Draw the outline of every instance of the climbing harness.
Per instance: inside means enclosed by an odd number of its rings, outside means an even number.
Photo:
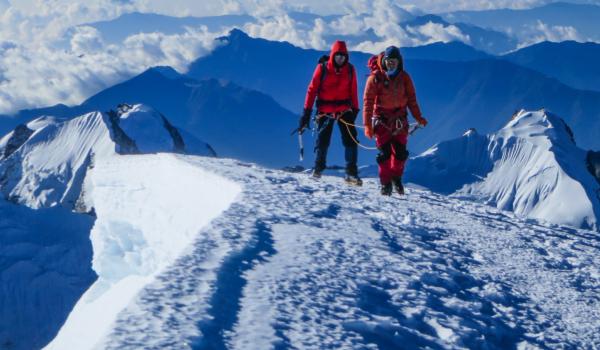
[[[346,126],[348,133],[355,144],[360,147],[367,150],[378,150],[378,147],[370,147],[360,144],[358,140],[354,137],[350,131],[350,126],[361,129],[365,129],[365,127],[350,123],[340,117],[351,110],[351,109],[340,112],[334,113],[327,113],[317,114],[315,117],[315,122],[319,120],[320,118],[325,117],[337,120]],[[377,120],[380,118],[373,118],[373,130],[375,127],[375,125],[379,125],[378,123],[386,128],[391,131],[393,136],[397,135],[397,133],[405,126],[401,119],[398,118],[396,121],[396,127],[394,131],[384,123]],[[413,135],[415,131],[423,127],[419,124],[415,123],[413,124],[408,124],[408,134]]]
[[[350,109],[341,112],[331,113],[324,113],[316,114],[314,118],[314,124],[317,125],[317,121],[324,117],[336,120],[344,124],[352,140],[357,146],[367,150],[373,150],[375,151],[380,150],[376,147],[370,147],[362,145],[352,134],[350,130],[350,126],[361,129],[365,129],[366,127],[347,122],[347,121],[340,117],[352,110]],[[377,124],[386,127],[392,134],[394,137],[404,126],[404,124],[400,118],[396,119],[395,131],[393,130],[378,118],[373,118],[373,130]],[[292,135],[298,132],[298,137],[300,152],[300,161],[303,161],[304,157],[304,148],[302,136],[304,130],[298,129],[293,130]],[[408,124],[408,135],[411,136],[419,129],[424,128],[418,123],[414,123],[412,124]],[[312,129],[313,133],[316,130]]]

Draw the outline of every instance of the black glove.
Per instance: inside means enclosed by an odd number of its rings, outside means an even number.
[[[301,134],[305,128],[310,128],[310,118],[312,114],[312,109],[307,109],[305,108],[301,117],[299,121],[299,125],[298,130]]]

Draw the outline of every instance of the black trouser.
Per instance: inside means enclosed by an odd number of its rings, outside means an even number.
[[[357,163],[358,151],[356,142],[353,140],[357,140],[357,132],[354,126],[356,116],[352,111],[348,111],[339,118],[352,125],[347,125],[338,120],[338,126],[340,130],[343,144],[345,148],[346,174],[356,176],[358,172],[357,169]],[[316,121],[317,129],[317,137],[315,147],[316,158],[315,161],[315,169],[321,171],[325,169],[327,153],[329,147],[335,119],[329,116],[322,116]]]

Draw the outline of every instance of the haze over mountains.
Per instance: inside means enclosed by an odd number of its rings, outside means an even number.
[[[416,11],[410,12],[394,4],[389,4],[388,17],[374,12],[331,15],[321,15],[299,11],[260,17],[245,15],[233,15],[202,17],[175,17],[146,13],[127,13],[115,19],[85,24],[97,29],[108,42],[117,43],[134,34],[158,32],[167,34],[184,33],[186,29],[204,26],[210,31],[217,32],[236,27],[248,32],[253,36],[263,36],[268,39],[277,39],[280,30],[292,31],[287,39],[299,40],[302,35],[315,36],[313,40],[291,42],[299,46],[312,45],[304,48],[324,49],[327,43],[337,39],[345,40],[356,50],[364,50],[369,42],[373,44],[391,39],[390,35],[401,34],[401,46],[417,46],[438,41],[461,41],[479,50],[494,54],[504,54],[522,47],[546,40],[555,41],[573,40],[584,41],[600,41],[600,32],[594,22],[600,12],[599,5],[558,2],[527,9],[449,12],[436,15]],[[268,25],[277,31],[269,33],[261,28]],[[394,29],[391,33],[382,30],[386,27]],[[313,30],[319,26],[323,27],[318,32]],[[286,40],[285,33],[279,40]]]
[[[523,44],[532,44],[545,33],[551,41],[573,40],[598,42],[600,38],[600,28],[597,24],[600,13],[600,6],[593,4],[580,4],[565,2],[555,2],[536,8],[515,10],[511,9],[502,9],[482,11],[463,11],[453,12],[441,15],[450,22],[464,22],[504,32],[509,32]]]
[[[0,130],[6,133],[17,124],[41,115],[73,116],[94,110],[104,110],[120,103],[145,103],[153,106],[173,120],[174,124],[207,141],[221,156],[239,156],[245,160],[273,166],[294,165],[297,145],[288,135],[297,122],[297,116],[302,107],[307,84],[318,59],[324,52],[302,49],[290,44],[250,37],[240,30],[234,30],[227,36],[217,39],[220,44],[212,53],[193,62],[185,76],[169,68],[156,68],[92,96],[79,106],[68,107],[61,105],[42,109],[21,111],[16,119],[0,118]],[[586,53],[583,57],[596,57],[599,45],[572,43],[541,44],[501,57],[490,56],[461,43],[433,44],[402,50],[406,58],[405,66],[415,82],[420,103],[433,126],[411,139],[411,151],[415,154],[441,141],[455,137],[472,127],[484,133],[499,129],[514,111],[521,108],[533,109],[546,108],[563,117],[573,128],[578,145],[586,149],[599,149],[600,145],[595,133],[600,115],[600,92],[574,89],[558,80],[574,81],[591,88],[596,86],[594,71],[568,69],[575,61],[586,67],[586,59],[577,54]],[[368,72],[365,64],[371,54],[352,52],[351,59],[357,70],[360,95]],[[334,143],[330,164],[342,164],[338,146]],[[558,51],[563,51],[562,59],[553,58],[554,65],[537,64],[544,61]],[[283,145],[281,152],[273,154],[274,145]],[[540,72],[506,61],[513,61],[534,68]],[[360,158],[369,159],[370,155],[364,151]]]

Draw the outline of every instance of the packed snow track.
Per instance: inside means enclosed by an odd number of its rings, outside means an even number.
[[[347,187],[340,178],[327,176],[317,182],[304,175],[265,169],[236,161],[186,156],[172,156],[190,165],[221,176],[242,186],[242,194],[225,212],[206,225],[181,255],[151,282],[143,287],[119,314],[95,348],[118,349],[154,348],[227,349],[348,349],[446,348],[589,347],[600,342],[600,240],[595,232],[519,219],[512,214],[479,204],[411,188],[405,198],[378,196],[375,180],[367,180],[363,188]]]

